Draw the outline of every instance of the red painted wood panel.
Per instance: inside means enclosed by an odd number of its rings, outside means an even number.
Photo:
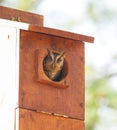
[[[80,41],[72,40],[51,35],[44,34],[27,31],[21,31],[20,46],[20,83],[19,106],[25,108],[39,111],[43,111],[51,113],[56,113],[61,115],[65,115],[69,117],[80,119],[84,119],[84,44]],[[43,59],[43,56],[46,56],[46,53],[42,53],[47,51],[47,48],[58,51],[65,51],[66,55],[65,59],[68,65],[67,76],[60,81],[61,82],[56,82],[54,83],[58,86],[54,88],[54,84],[53,81],[49,80],[45,74],[44,73],[43,68],[38,66],[42,66],[42,61],[44,60],[40,60],[38,59]],[[42,80],[49,81],[49,84],[45,83],[41,83],[39,78],[40,74]],[[64,81],[69,86],[66,88],[61,88],[61,84],[62,86]],[[42,51],[38,51],[39,56],[35,53],[38,49]],[[36,71],[39,70],[41,71]]]
[[[84,130],[84,122],[80,120],[72,119],[56,116],[51,115],[43,113],[39,113],[32,111],[23,109],[19,109],[19,129],[17,130],[25,130],[23,129],[28,130]]]
[[[22,21],[20,22],[28,23],[34,25],[43,26],[43,16],[38,14],[36,14],[29,12],[18,10],[11,8],[0,6],[0,18],[5,19],[11,20],[15,20],[18,21],[18,19]]]

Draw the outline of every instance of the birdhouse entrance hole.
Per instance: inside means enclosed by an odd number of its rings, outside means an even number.
[[[68,70],[67,61],[66,63],[65,56],[65,52],[57,52],[50,50],[48,50],[48,54],[46,56],[43,61],[43,70],[46,76],[51,80],[57,82],[61,81],[62,79],[66,77]]]

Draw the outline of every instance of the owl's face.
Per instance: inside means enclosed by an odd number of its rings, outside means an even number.
[[[61,70],[62,66],[63,68],[64,59],[65,55],[64,52],[60,53],[56,53],[50,50],[48,50],[48,54],[45,60],[46,69],[53,71],[60,70]]]
[[[59,73],[60,73],[60,72],[62,69],[64,63],[65,53],[64,52],[58,53],[56,53],[50,50],[48,50],[48,54],[45,59],[44,62],[44,69],[47,74],[48,74],[49,78],[51,78],[55,76]]]

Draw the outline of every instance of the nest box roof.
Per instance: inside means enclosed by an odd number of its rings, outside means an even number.
[[[68,38],[66,39],[78,40],[83,42],[87,42],[92,43],[94,42],[94,37],[84,35],[80,34],[78,34],[66,31],[56,29],[44,27],[43,24],[43,17],[42,15],[34,14],[29,12],[25,12],[23,11],[10,8],[6,7],[0,6],[0,23],[5,24],[3,25],[7,25],[21,29],[32,31],[36,32],[43,33],[56,36],[61,37]],[[15,18],[15,21],[10,21],[13,20],[14,20]],[[18,21],[19,21],[20,19],[20,22],[15,22]],[[7,20],[6,22],[5,20],[6,18]],[[3,18],[4,20],[2,20]]]
[[[66,38],[70,39],[77,40],[85,42],[93,43],[94,41],[94,37],[84,35],[80,34],[78,34],[71,32],[60,30],[46,27],[42,27],[38,26],[30,25],[29,28],[30,31],[35,31],[36,32],[48,34],[57,36]]]

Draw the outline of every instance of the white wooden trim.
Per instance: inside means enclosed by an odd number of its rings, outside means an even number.
[[[0,25],[2,26],[6,26],[13,27],[21,29],[28,30],[29,26],[29,24],[21,22],[14,21],[2,19],[0,19]]]

